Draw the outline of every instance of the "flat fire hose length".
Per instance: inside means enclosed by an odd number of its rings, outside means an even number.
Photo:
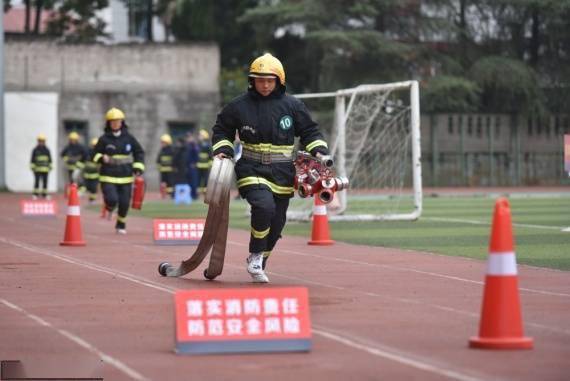
[[[226,158],[222,159],[214,158],[213,163],[208,180],[208,184],[204,202],[209,205],[203,234],[197,248],[190,258],[184,261],[177,267],[165,262],[161,263],[158,268],[159,273],[163,276],[174,277],[179,277],[188,274],[197,268],[211,251],[210,261],[208,267],[204,272],[204,275],[207,279],[212,280],[222,273],[225,255],[228,228],[229,218],[229,194],[233,176],[234,164],[232,160]]]

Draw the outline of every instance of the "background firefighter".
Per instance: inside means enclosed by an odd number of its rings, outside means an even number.
[[[100,181],[104,200],[109,216],[118,204],[118,213],[115,227],[118,234],[126,234],[126,218],[128,211],[131,197],[132,185],[134,179],[133,175],[140,176],[144,171],[144,152],[140,144],[128,131],[128,127],[125,122],[125,114],[117,108],[111,108],[106,114],[106,122],[105,133],[99,138],[94,150],[93,162],[101,164],[99,181]]]
[[[67,184],[75,183],[79,184],[79,176],[87,158],[87,153],[85,147],[79,143],[79,134],[73,130],[72,132],[68,134],[68,145],[65,146],[61,153],[62,158],[64,163],[67,175]]]
[[[50,150],[46,147],[46,135],[40,134],[37,138],[37,144],[32,152],[30,164],[30,168],[34,174],[34,183],[33,198],[36,199],[39,197],[48,198],[47,190],[48,176],[52,168],[52,162]],[[41,183],[41,189],[40,186],[40,181]]]
[[[84,184],[86,188],[89,195],[88,198],[89,202],[91,203],[95,201],[97,197],[97,189],[99,182],[99,164],[94,162],[91,160],[87,160],[83,170],[83,174]],[[91,139],[87,155],[88,159],[92,159],[95,154],[94,149],[98,141],[99,140],[96,138]]]
[[[164,189],[165,193],[169,195],[169,197],[173,197],[174,191],[174,158],[175,152],[172,143],[172,139],[169,134],[165,134],[160,137],[161,149],[156,159],[160,176],[161,189]]]
[[[198,145],[199,149],[199,155],[197,165],[199,181],[198,188],[199,193],[205,193],[207,185],[210,169],[212,165],[212,146],[209,140],[209,133],[205,130],[201,129],[199,133]]]
[[[285,93],[285,74],[281,62],[270,54],[266,54],[254,60],[250,67],[248,91],[230,102],[218,115],[213,131],[213,154],[218,157],[230,157],[234,155],[233,142],[237,129],[243,149],[241,157],[235,167],[238,188],[241,196],[251,205],[251,230],[247,271],[255,282],[265,283],[269,281],[264,270],[270,254],[280,236],[286,221],[286,214],[290,199],[293,195],[295,170],[293,160],[294,137],[298,136],[302,145],[314,156],[329,154],[327,145],[304,104],[299,100]]]

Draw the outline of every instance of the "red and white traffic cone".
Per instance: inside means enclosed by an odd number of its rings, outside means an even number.
[[[518,287],[517,269],[512,230],[510,206],[507,198],[501,198],[496,201],[493,220],[482,308],[479,335],[471,338],[469,342],[471,347],[493,349],[533,349],[533,338],[524,337]]]
[[[77,185],[73,183],[69,187],[70,192],[67,213],[65,233],[63,241],[59,242],[61,246],[85,246],[84,240],[83,242],[80,218],[80,207],[77,189]]]
[[[314,197],[313,214],[312,231],[311,240],[307,243],[310,245],[330,245],[334,244],[334,240],[330,240],[330,235],[327,211],[326,205],[321,201],[319,197],[315,193]]]

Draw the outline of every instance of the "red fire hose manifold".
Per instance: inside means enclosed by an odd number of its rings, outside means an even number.
[[[304,151],[298,151],[295,163],[296,172],[295,181],[295,187],[298,191],[299,196],[303,198],[309,197],[316,195],[324,204],[328,204],[333,200],[335,192],[348,188],[349,184],[348,178],[344,177],[336,177],[332,167],[334,163],[333,159],[329,156],[315,157]]]

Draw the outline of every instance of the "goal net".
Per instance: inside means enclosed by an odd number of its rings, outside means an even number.
[[[417,80],[385,84],[361,85],[357,87],[329,93],[317,93],[294,95],[305,103],[326,137],[335,162],[335,169],[337,176],[346,176],[350,182],[349,189],[336,193],[334,201],[327,205],[329,219],[350,221],[367,220],[417,220],[422,212],[422,189],[420,151],[420,136],[419,89]],[[302,199],[297,195],[292,201],[288,218],[292,220],[307,220],[310,216],[312,198]]]

